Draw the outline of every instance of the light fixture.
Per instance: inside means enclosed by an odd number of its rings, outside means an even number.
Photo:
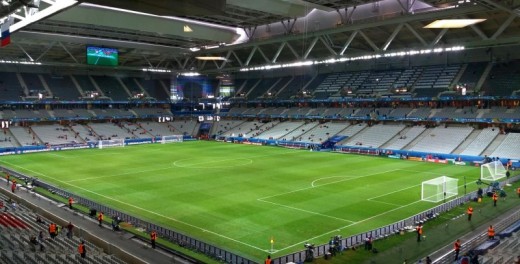
[[[442,20],[437,20],[425,26],[424,28],[439,28],[443,29],[450,28],[463,28],[467,26],[479,23],[484,21],[487,19],[440,19]]]
[[[193,32],[193,31],[188,25],[184,25],[183,30],[185,32]]]
[[[220,60],[225,61],[226,59],[225,57],[217,56],[197,56],[196,59],[199,60]]]
[[[145,72],[150,72],[165,73],[169,73],[172,71],[167,69],[151,68],[144,68],[141,70]]]
[[[183,72],[185,73],[181,73],[178,75],[190,77],[196,76],[200,76],[200,73],[196,72]]]
[[[1,6],[9,6],[9,2],[5,0],[2,0],[1,4],[3,5]]]

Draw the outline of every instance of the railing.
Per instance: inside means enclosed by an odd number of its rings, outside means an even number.
[[[2,170],[11,174],[27,182],[33,180],[35,185],[46,189],[66,198],[73,197],[75,202],[96,210],[104,212],[105,215],[118,216],[125,222],[129,223],[136,227],[141,227],[148,231],[155,230],[159,236],[177,244],[213,258],[218,261],[237,264],[252,264],[257,263],[228,251],[178,232],[152,223],[130,215],[123,212],[76,195],[34,178],[4,167],[0,166]],[[464,203],[477,196],[477,190],[465,195],[446,202],[408,218],[373,230],[341,239],[340,244],[340,248],[348,248],[363,244],[366,238],[371,237],[375,239],[380,239],[403,232],[407,226],[411,226],[428,219],[433,215],[446,212]],[[307,250],[303,250],[298,252],[293,253],[273,259],[273,264],[285,264],[291,262],[304,262],[306,259]],[[313,257],[325,256],[329,251],[331,246],[327,244],[315,246],[313,253]],[[496,230],[501,231],[516,220],[510,219],[503,221],[496,225]],[[479,237],[473,241],[464,244],[465,247],[469,246],[474,247],[481,243],[485,237]],[[514,182],[520,180],[520,174],[508,180]],[[520,220],[520,212],[516,212],[516,217]],[[453,257],[451,254],[443,258],[449,259]],[[446,262],[435,262],[438,263],[448,263]]]
[[[477,191],[474,191],[463,196],[439,205],[426,211],[424,211],[411,217],[383,227],[349,237],[341,240],[340,247],[342,248],[362,245],[367,237],[371,237],[375,239],[379,239],[396,234],[404,230],[405,227],[413,225],[425,220],[432,214],[439,214],[450,210],[468,201],[472,198],[477,196]],[[274,259],[273,264],[283,264],[291,262],[304,262],[306,258],[306,250],[301,251]],[[520,218],[520,212],[515,213],[516,218],[505,220],[495,226],[495,230],[498,232],[503,230]],[[323,256],[329,252],[330,246],[327,244],[315,246],[313,257]],[[483,235],[477,242],[477,240],[472,244],[465,243],[464,246],[468,246],[473,249],[488,237]],[[445,262],[435,262],[438,263],[453,263],[447,260],[452,260],[454,256],[450,253],[448,256],[444,256]],[[509,179],[509,182],[514,182],[520,180],[520,176],[516,176]],[[506,183],[503,181],[502,185]]]

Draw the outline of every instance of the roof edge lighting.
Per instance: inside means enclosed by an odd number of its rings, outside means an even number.
[[[242,72],[252,71],[269,70],[283,68],[297,67],[313,65],[326,64],[332,64],[342,62],[354,61],[363,60],[370,60],[383,58],[396,57],[409,56],[422,55],[434,53],[453,52],[465,50],[465,46],[454,46],[452,47],[415,50],[400,51],[378,54],[365,55],[354,57],[344,57],[327,59],[323,60],[307,61],[300,61],[291,63],[281,64],[273,64],[253,67],[243,68],[239,70]]]

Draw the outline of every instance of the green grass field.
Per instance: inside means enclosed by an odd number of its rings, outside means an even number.
[[[122,148],[92,149],[5,156],[0,160],[0,164],[33,176],[73,192],[158,224],[177,230],[255,260],[262,260],[271,248],[270,239],[274,238],[274,257],[305,249],[302,245],[306,242],[318,244],[326,243],[334,234],[345,237],[398,221],[428,209],[437,204],[420,201],[422,181],[445,175],[459,179],[459,193],[464,194],[463,179],[466,175],[468,191],[476,190],[480,169],[468,166],[456,166],[364,156],[299,150],[208,142],[186,142],[175,144],[157,144],[133,146]]]

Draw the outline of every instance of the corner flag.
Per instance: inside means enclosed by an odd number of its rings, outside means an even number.
[[[275,238],[271,237],[270,242],[272,244],[274,244],[274,239]]]

